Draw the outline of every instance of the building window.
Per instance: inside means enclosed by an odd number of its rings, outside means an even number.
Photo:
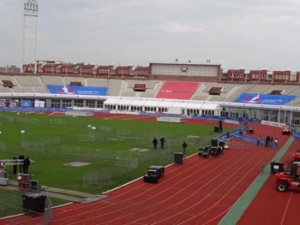
[[[51,107],[58,108],[60,108],[60,99],[52,99],[51,103]]]
[[[83,100],[79,99],[75,99],[74,102],[74,106],[81,107],[83,107]]]
[[[86,107],[93,108],[95,107],[95,101],[93,100],[86,100]]]
[[[96,103],[96,107],[99,108],[103,108],[103,101],[97,101]]]
[[[68,99],[63,99],[62,102],[62,106],[63,108],[72,107],[72,100]]]

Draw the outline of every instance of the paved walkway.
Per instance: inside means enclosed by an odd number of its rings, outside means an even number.
[[[88,203],[100,200],[106,198],[106,196],[104,195],[98,195],[82,192],[56,188],[46,186],[42,186],[41,189],[40,193],[48,196],[51,197],[68,201],[73,202]],[[14,190],[19,190],[17,182],[13,180],[9,180],[9,185],[0,187],[1,189]]]

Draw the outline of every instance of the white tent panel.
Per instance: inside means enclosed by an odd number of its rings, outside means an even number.
[[[169,107],[173,105],[173,103],[171,102],[165,101],[161,101],[159,102],[158,102],[157,106],[160,107]]]
[[[218,109],[219,105],[218,107],[218,104],[209,104],[207,103],[206,105],[206,103],[202,105],[202,109],[210,110],[214,110]]]
[[[172,107],[169,107],[168,113],[173,114],[181,115],[182,111],[181,107],[176,107],[170,106]]]
[[[110,99],[105,100],[104,104],[107,105],[113,105],[117,104],[118,100],[119,99],[108,98]]]
[[[218,110],[220,104],[216,103],[206,102],[199,102],[179,101],[175,100],[155,99],[142,99],[120,98],[111,98],[106,100],[104,104],[107,105],[111,105],[132,106],[153,107],[169,108],[168,109],[168,113],[170,113],[181,114],[182,110],[187,109],[191,109],[210,110],[214,110],[212,111]]]
[[[197,103],[193,102],[194,103],[188,103],[186,104],[186,108],[193,109],[201,109],[202,108],[204,104],[200,102],[201,103]]]
[[[144,104],[144,102],[140,100],[134,100],[130,102],[130,105],[133,106],[143,106]]]
[[[144,106],[149,107],[154,107],[158,106],[159,102],[160,101],[148,101],[144,103]]]
[[[171,105],[174,107],[178,107],[182,108],[186,107],[187,103],[185,102],[175,102]]]

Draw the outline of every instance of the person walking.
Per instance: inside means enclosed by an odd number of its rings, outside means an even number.
[[[276,138],[275,137],[274,142],[275,148],[279,147],[278,146],[278,139]]]
[[[24,155],[19,155],[18,160],[19,158],[19,172],[21,173],[25,172],[23,171],[23,167],[24,159],[25,159]]]
[[[17,167],[18,161],[18,157],[16,154],[13,158],[13,174],[16,175],[17,173]]]
[[[226,137],[228,140],[230,136],[230,132],[228,130],[226,133]]]
[[[161,149],[163,149],[164,148],[165,138],[162,136],[160,139]]]
[[[153,142],[152,140],[154,150],[158,149],[157,148],[157,145],[158,141],[155,136],[153,140]]]
[[[30,165],[30,159],[27,157],[26,157],[23,162],[23,173],[27,173],[26,174],[28,173],[28,169]]]
[[[259,146],[261,141],[261,136],[258,136],[257,139],[257,146]]]
[[[184,141],[182,145],[182,149],[183,157],[187,156],[186,155],[186,151],[188,144]]]

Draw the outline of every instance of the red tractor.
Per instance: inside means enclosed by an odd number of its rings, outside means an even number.
[[[296,150],[298,151],[292,154],[292,160],[291,158],[292,162],[299,161],[300,161],[300,150]]]
[[[291,163],[287,168],[285,172],[279,172],[275,174],[275,181],[277,188],[278,191],[280,192],[284,192],[288,190],[289,189],[293,189],[300,188],[300,175],[299,177],[300,171],[300,162],[298,161]]]

